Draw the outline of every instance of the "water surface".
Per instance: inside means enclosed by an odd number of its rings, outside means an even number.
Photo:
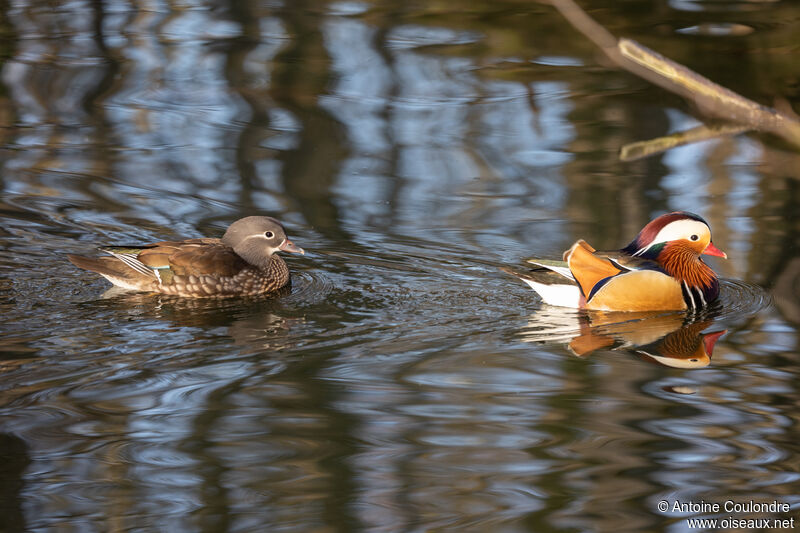
[[[508,1],[405,5],[377,0],[360,2],[297,2],[69,3],[55,7],[17,1],[3,8],[0,66],[0,443],[0,530],[327,531],[688,531],[687,517],[722,518],[731,514],[660,512],[659,501],[781,501],[793,506],[790,514],[739,513],[736,518],[798,518],[800,363],[800,159],[797,152],[768,137],[750,133],[693,144],[640,160],[622,160],[624,146],[696,127],[702,118],[688,103],[613,67],[549,5]],[[533,255],[556,258],[579,237],[602,249],[621,247],[652,217],[677,208],[704,215],[729,260],[709,260],[724,279],[721,303],[704,315],[603,319],[544,306],[526,286],[497,269]],[[581,3],[616,36],[633,38],[762,104],[784,102],[798,110],[797,6],[781,2],[671,2]],[[295,277],[290,293],[261,299],[210,301],[111,291],[106,281],[72,267],[65,253],[94,253],[98,245],[221,235],[232,220],[258,212],[278,217],[307,256],[286,258]],[[723,331],[707,358],[696,355],[707,335]],[[598,348],[579,354],[572,340],[586,333]]]

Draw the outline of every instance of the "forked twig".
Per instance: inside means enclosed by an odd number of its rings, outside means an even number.
[[[715,83],[686,67],[665,57],[630,39],[617,39],[589,16],[572,0],[550,0],[551,4],[579,31],[601,48],[608,58],[622,68],[665,89],[675,93],[694,103],[701,112],[711,117],[733,122],[751,129],[773,133],[792,143],[796,147],[800,147],[800,121],[788,114],[759,104]]]

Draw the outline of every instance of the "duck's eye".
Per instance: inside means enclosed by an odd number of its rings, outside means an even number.
[[[696,235],[691,235],[690,240],[695,241],[697,241],[699,239],[698,235],[694,234]]]
[[[265,232],[265,238],[270,238],[274,237],[274,233],[270,231]],[[697,239],[692,239],[695,240]]]

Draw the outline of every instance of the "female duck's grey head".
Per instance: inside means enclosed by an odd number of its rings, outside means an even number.
[[[278,251],[283,251],[304,254],[304,250],[294,245],[287,237],[283,226],[274,218],[263,216],[251,216],[238,220],[230,225],[222,239],[223,243],[233,248],[234,252],[250,264],[263,268],[268,266],[273,254]]]

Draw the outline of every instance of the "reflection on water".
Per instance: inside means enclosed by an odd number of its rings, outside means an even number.
[[[650,361],[677,368],[701,368],[710,365],[714,345],[727,330],[709,331],[715,324],[740,325],[769,305],[770,299],[763,289],[745,282],[722,279],[720,298],[710,307],[698,312],[611,312],[578,310],[545,305],[530,315],[528,325],[521,329],[520,337],[527,342],[564,344],[574,356],[585,357],[596,351],[604,349],[623,350]]]
[[[701,333],[715,322],[710,319],[687,318],[683,313],[644,313],[596,312],[575,313],[576,322],[574,331],[564,328],[563,319],[556,328],[548,331],[549,321],[535,314],[531,316],[528,335],[523,332],[523,338],[530,342],[556,342],[562,339],[568,342],[567,347],[576,356],[585,357],[600,349],[622,349],[651,361],[675,368],[701,368],[710,365],[714,344],[727,330]]]
[[[689,105],[599,61],[595,51],[548,5],[503,1],[416,5],[369,1],[125,3],[114,1],[39,5],[21,0],[6,7],[0,19],[0,367],[0,530],[325,531],[329,530],[686,531],[685,516],[657,511],[658,501],[785,501],[798,509],[797,445],[800,197],[798,155],[768,138],[748,134],[692,143],[646,157],[620,160],[620,148],[700,126]],[[676,208],[706,217],[731,260],[713,265],[724,277],[720,305],[703,317],[668,315],[619,321],[612,317],[550,314],[531,291],[496,271],[526,255],[555,256],[580,237],[605,250],[629,239],[653,216]],[[231,221],[257,212],[278,217],[309,253],[291,262],[294,283],[289,294],[249,300],[191,301],[138,293],[105,293],[108,284],[73,268],[64,258],[106,244],[220,235]],[[750,98],[770,105],[777,98],[797,108],[794,4],[768,2],[588,3],[581,4],[615,33],[641,42]]]

